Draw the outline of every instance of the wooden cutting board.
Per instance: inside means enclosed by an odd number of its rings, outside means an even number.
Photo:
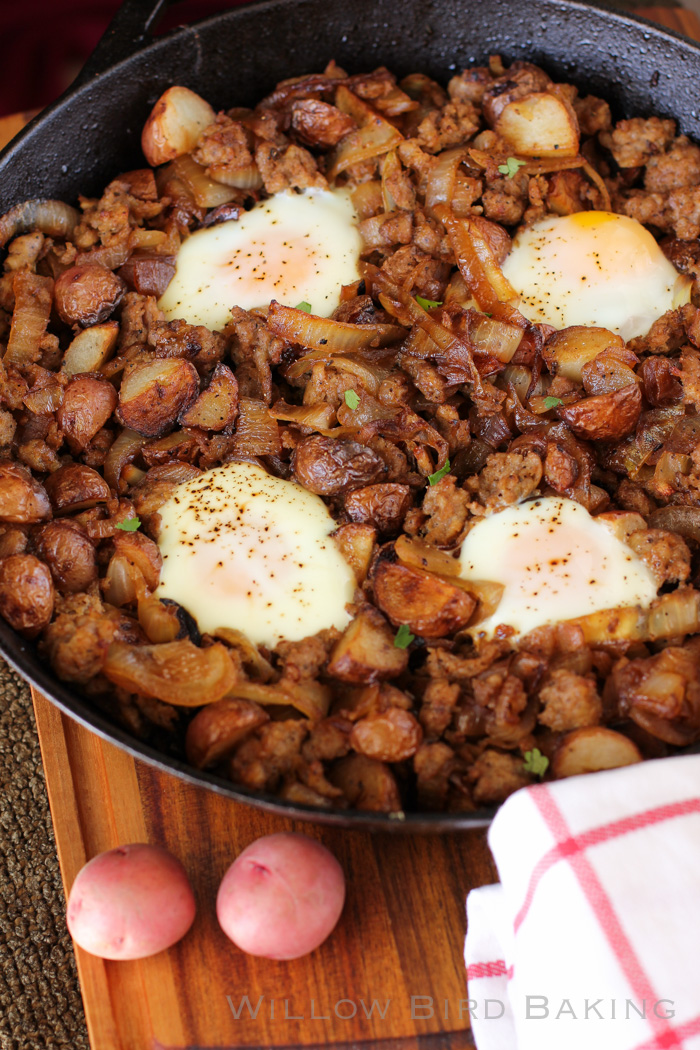
[[[473,1045],[469,1028],[462,952],[465,930],[464,903],[469,889],[495,880],[496,874],[481,830],[436,837],[370,834],[296,823],[243,806],[150,768],[76,724],[36,693],[34,704],[63,879],[67,893],[80,867],[97,853],[122,843],[147,841],[165,845],[183,861],[194,887],[199,909],[195,923],[185,939],[169,951],[149,959],[126,963],[103,962],[78,949],[76,953],[92,1050],[209,1050],[233,1047],[305,1047],[323,1044],[350,1049],[371,1041],[385,1041],[386,1050],[455,1050]],[[214,907],[218,882],[240,850],[258,836],[282,830],[301,830],[326,844],[340,860],[348,880],[347,906],[333,935],[320,949],[303,959],[282,963],[246,956],[232,945],[217,926]],[[700,22],[690,11],[657,7],[639,12],[700,40]],[[0,145],[19,131],[27,115],[0,120]]]

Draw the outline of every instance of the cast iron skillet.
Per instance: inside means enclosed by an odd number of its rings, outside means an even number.
[[[172,83],[184,84],[202,94],[216,108],[255,104],[283,78],[321,70],[332,57],[352,74],[384,64],[400,75],[419,70],[444,83],[457,71],[499,52],[507,62],[525,58],[543,66],[553,77],[608,99],[615,117],[652,114],[675,117],[681,132],[699,138],[700,46],[640,19],[571,0],[268,0],[226,12],[153,41],[151,33],[168,0],[126,0],[77,82],[70,91],[33,121],[0,156],[0,214],[25,199],[45,197],[75,201],[79,193],[95,196],[117,173],[144,165],[139,146],[140,130],[156,98]],[[297,818],[352,827],[445,831],[488,824],[494,808],[466,814],[405,814],[399,819],[382,814],[320,810],[249,792],[207,772],[200,772],[142,743],[114,725],[53,676],[38,658],[35,649],[0,619],[0,652],[17,670],[72,718],[156,767],[233,798]]]

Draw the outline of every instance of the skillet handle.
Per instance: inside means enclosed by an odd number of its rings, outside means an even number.
[[[74,82],[74,86],[78,87],[109,69],[118,62],[129,57],[138,49],[151,42],[150,30],[173,0],[124,0],[98,44]]]

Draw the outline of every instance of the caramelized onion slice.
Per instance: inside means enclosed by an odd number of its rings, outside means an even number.
[[[197,205],[204,208],[212,208],[232,201],[236,196],[236,190],[219,182],[215,181],[206,174],[205,168],[195,162],[189,153],[179,157],[172,162],[170,169],[175,176],[182,181],[192,195]]]
[[[280,399],[270,409],[270,414],[273,418],[296,423],[320,431],[329,430],[336,418],[336,412],[332,405],[326,402],[321,402],[311,405],[291,405]]]
[[[357,325],[316,316],[295,308],[284,306],[273,300],[270,306],[267,319],[268,328],[287,342],[310,349],[345,353],[372,347],[382,347],[396,341],[406,334],[396,325],[377,324]]]
[[[33,199],[16,205],[0,218],[0,247],[4,247],[14,237],[37,229],[51,237],[63,239],[69,237],[80,220],[78,211],[61,201],[45,199]]]
[[[331,698],[331,690],[317,681],[308,680],[298,683],[283,679],[278,682],[270,685],[254,682],[239,681],[234,683],[229,691],[228,696],[254,701],[262,706],[292,706],[309,718],[315,720],[325,717],[330,706]]]
[[[108,649],[103,669],[104,673],[113,683],[129,692],[156,698],[176,706],[196,707],[215,702],[231,692],[235,684],[236,674],[234,665],[225,646],[219,642],[207,648],[200,648],[187,639],[158,645],[135,645],[116,641]]]
[[[121,478],[123,468],[135,458],[148,439],[142,435],[128,428],[124,428],[112,444],[107,454],[104,465],[104,477],[110,487],[121,494],[126,491],[126,485]]]

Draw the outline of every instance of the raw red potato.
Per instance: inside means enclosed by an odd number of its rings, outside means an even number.
[[[345,896],[345,881],[343,871],[335,857],[320,843],[303,835],[292,833],[279,833],[260,838],[247,847],[228,869],[221,883],[217,898],[217,917],[224,932],[239,948],[250,954],[281,960],[298,958],[316,949],[335,928],[343,908]]]
[[[79,946],[93,955],[112,960],[133,960],[153,955],[170,947],[186,934],[193,922],[196,910],[194,895],[183,866],[178,859],[161,846],[143,843],[138,843],[118,847],[94,857],[78,873],[68,898],[67,923],[70,934]]]

